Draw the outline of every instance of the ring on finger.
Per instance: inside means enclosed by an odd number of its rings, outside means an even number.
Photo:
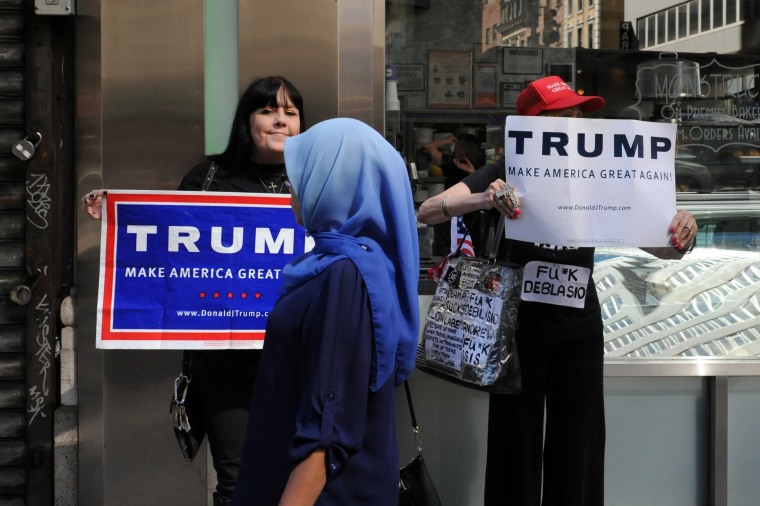
[[[505,197],[507,197],[512,205],[513,209],[517,209],[519,207],[519,203],[515,195],[513,187],[507,184],[495,192],[497,199],[500,200]]]

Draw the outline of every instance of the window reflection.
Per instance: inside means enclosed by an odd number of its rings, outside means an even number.
[[[712,27],[711,20],[711,15],[710,0],[700,0],[701,8],[701,14],[700,18],[701,22],[701,32],[709,31]]]
[[[691,0],[665,10],[652,14],[637,20],[639,39],[641,49],[653,48],[666,43],[738,23],[740,20],[741,0]]]
[[[580,92],[603,96],[608,100],[601,117],[676,123],[678,147],[675,163],[677,206],[693,212],[699,224],[696,250],[681,260],[659,260],[638,249],[597,249],[595,276],[604,324],[605,353],[608,358],[652,359],[677,357],[760,358],[760,92],[756,58],[749,56],[584,49],[579,46],[605,45],[603,24],[588,13],[602,5],[598,2],[541,2],[559,13],[553,26],[539,13],[518,8],[526,2],[473,0],[465,9],[460,2],[437,2],[435,8],[415,8],[389,0],[386,4],[386,63],[397,65],[400,111],[388,111],[402,128],[396,144],[408,162],[415,162],[419,175],[414,184],[416,202],[443,190],[445,180],[421,147],[433,140],[467,133],[478,138],[489,162],[502,156],[504,119],[514,112],[515,100],[525,83],[559,69],[568,69],[563,78]],[[720,26],[738,22],[741,0],[688,0],[635,20],[637,43],[650,48],[669,40],[681,40]],[[638,66],[653,60],[663,66],[643,79],[650,87],[638,86]],[[556,30],[560,40],[549,46],[543,44],[546,26]],[[441,258],[428,258],[422,272]],[[451,59],[441,59],[440,52],[450,52]],[[468,76],[479,77],[478,82],[467,83]]]
[[[712,28],[714,29],[723,26],[723,0],[712,0],[713,11],[712,14]]]

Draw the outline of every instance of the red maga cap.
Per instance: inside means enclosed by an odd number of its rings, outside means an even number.
[[[593,112],[602,108],[605,104],[604,98],[597,96],[585,96],[579,95],[566,83],[559,76],[548,76],[534,81],[517,96],[517,115],[536,116],[540,115],[543,111],[563,109],[578,106],[585,112]]]

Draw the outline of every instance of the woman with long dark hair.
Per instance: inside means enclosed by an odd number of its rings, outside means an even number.
[[[185,191],[247,192],[258,193],[289,193],[285,183],[284,145],[286,139],[305,131],[305,124],[302,96],[295,86],[282,76],[269,76],[253,80],[240,97],[236,110],[227,147],[222,153],[209,156],[185,175],[178,189]],[[195,409],[189,415],[192,422],[205,428],[217,476],[217,484],[214,499],[215,506],[229,504],[237,478],[248,419],[251,396],[258,369],[260,350],[187,350],[184,355],[192,380],[188,393],[187,405]],[[99,219],[103,190],[93,190],[84,200],[87,212],[94,218]]]

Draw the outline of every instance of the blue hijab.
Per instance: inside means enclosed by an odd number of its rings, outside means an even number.
[[[369,387],[375,392],[394,374],[395,385],[399,385],[410,373],[414,365],[419,329],[419,315],[417,291],[419,272],[419,253],[415,214],[406,167],[399,153],[375,130],[358,120],[339,118],[322,122],[287,140],[285,146],[285,162],[292,189],[299,201],[304,226],[315,241],[315,249],[289,263],[282,271],[283,283],[279,292],[285,294],[312,278],[339,259],[350,258],[360,272],[368,291],[373,324],[375,371]]]

